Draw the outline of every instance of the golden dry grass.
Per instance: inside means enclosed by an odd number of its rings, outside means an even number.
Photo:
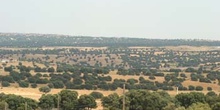
[[[16,84],[12,84],[12,86],[10,87],[5,87],[1,89],[0,90],[2,93],[19,95],[37,100],[40,98],[43,93],[39,92],[39,88],[21,88]],[[61,62],[66,62],[70,60],[70,58],[77,59],[78,57],[79,61],[78,59],[77,63],[84,61],[90,64],[93,65],[97,62],[96,61],[102,62],[103,66],[106,66],[105,58],[107,58],[105,54],[104,54],[100,57],[93,55],[87,55],[87,58],[83,59],[85,58],[80,59],[80,57],[84,57],[80,55],[74,55],[68,58],[65,57],[67,56],[63,56],[57,59],[55,58],[59,55],[49,55],[50,59],[46,61]],[[186,73],[187,79],[187,80],[183,82],[183,86],[187,87],[190,85],[197,86],[201,86],[205,89],[202,92],[206,94],[208,91],[207,92],[207,87],[212,87],[213,91],[219,94],[220,90],[220,88],[217,84],[205,83],[190,81],[190,73]],[[165,49],[176,51],[207,51],[214,50],[218,49],[219,51],[220,48],[201,46],[202,47],[188,46],[166,46]],[[113,93],[117,93],[122,96],[122,89],[117,89],[116,91],[112,91],[94,90],[75,90],[73,91],[77,91],[79,95],[88,94],[89,94],[94,91],[101,92],[105,96],[106,96]],[[104,50],[108,48],[106,47],[55,47],[43,47],[42,49],[46,50],[47,49],[64,49],[62,48],[69,49],[74,48],[85,51],[86,50]],[[116,79],[125,79],[125,80],[133,78],[138,80],[140,76],[132,76],[128,75],[124,76],[120,75],[116,75],[117,71],[111,71],[109,75],[111,76],[113,80]],[[43,57],[47,56],[47,55],[41,54],[34,54],[36,55],[30,54],[26,54],[26,58],[28,59],[37,58],[43,59]],[[116,64],[120,64],[122,61],[119,57],[114,54],[110,54],[113,62]],[[128,47],[131,49],[138,49],[138,51],[148,50],[149,49],[154,48],[152,47]],[[48,93],[51,94],[55,94],[59,93],[62,89],[53,89]],[[33,63],[24,61],[22,63],[23,65],[33,67]],[[162,82],[164,81],[164,77],[156,77],[156,79],[151,81],[155,81]],[[97,99],[98,107],[96,110],[100,110],[104,109],[101,106],[101,101]],[[13,50],[19,50],[26,49],[24,48],[0,48],[0,49]],[[8,66],[13,65],[13,66],[17,66],[19,62],[15,61],[16,62],[10,62],[6,65]],[[0,75],[8,75],[9,73],[4,71],[3,69],[0,69]],[[8,58],[16,59],[15,60],[22,56],[20,55],[13,55]],[[167,91],[169,94],[173,96],[177,94],[178,93],[174,90],[175,91]],[[45,65],[40,63],[34,63],[41,68],[45,67]],[[164,52],[156,51],[154,54],[156,55],[161,54],[165,53]],[[179,91],[179,93],[187,93],[192,91]],[[147,76],[143,76],[146,80],[150,78]],[[131,54],[131,56],[137,56],[138,58],[137,54]],[[89,57],[93,58],[88,62],[88,57]],[[31,71],[31,74],[37,74],[33,71]],[[38,85],[38,87],[41,87],[46,85]],[[41,74],[51,74],[45,72]],[[70,64],[75,64],[74,62],[70,62]],[[53,65],[54,68],[56,68],[56,65]],[[1,63],[0,63],[1,66],[3,64]],[[170,73],[166,73],[164,74],[168,74]],[[111,60],[108,61],[111,62]],[[31,48],[34,49],[36,48]],[[96,59],[95,61],[93,60]]]

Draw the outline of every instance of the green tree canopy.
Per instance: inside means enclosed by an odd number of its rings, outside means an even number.
[[[77,102],[78,94],[76,91],[64,90],[63,90],[57,95],[60,95],[60,107],[65,110],[71,110],[75,109],[76,105],[77,107],[78,100]]]
[[[78,100],[78,105],[77,109],[78,107],[81,108],[86,109],[87,108],[89,110],[92,108],[96,108],[97,106],[96,102],[94,97],[90,95],[81,95]]]
[[[41,109],[52,110],[50,109],[55,108],[57,101],[57,97],[54,95],[50,95],[52,94],[45,95],[43,94],[39,100],[39,106]]]

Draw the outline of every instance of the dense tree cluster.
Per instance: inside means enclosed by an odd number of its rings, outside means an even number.
[[[182,93],[177,95],[173,98],[167,93],[162,91],[160,92],[151,92],[139,90],[134,90],[127,92],[125,95],[126,110],[219,110],[220,96],[216,94],[213,92],[208,92],[206,95],[202,93],[196,92],[186,93]],[[108,109],[111,110],[118,110],[122,109],[123,101],[123,97],[125,96],[120,96],[117,94],[111,94],[102,98],[102,103],[103,107]]]
[[[47,110],[51,110],[58,107],[63,110],[89,110],[97,107],[96,99],[101,98],[101,102],[104,109],[113,110],[121,110],[123,106],[123,99],[125,99],[125,104],[126,110],[199,110],[219,110],[220,104],[220,96],[213,92],[209,92],[205,94],[199,92],[183,93],[178,94],[174,97],[171,97],[167,92],[161,91],[157,92],[153,92],[141,90],[132,90],[125,93],[125,95],[120,96],[116,93],[111,94],[103,97],[102,93],[97,92],[93,92],[89,95],[84,95],[78,96],[78,92],[67,90],[63,90],[56,94],[43,94],[40,98],[38,102],[32,99],[26,98],[20,97],[22,96],[12,95],[0,94],[0,108],[2,109],[7,108],[15,110],[23,110],[27,107],[28,110],[35,110],[39,109]]]
[[[78,93],[74,91],[64,90],[63,89],[60,93],[52,95],[53,94],[43,94],[39,100],[40,101],[36,101],[32,99],[28,98],[24,98],[20,96],[14,95],[9,94],[9,95],[4,94],[0,94],[0,109],[2,109],[2,110],[6,108],[6,109],[15,110],[25,110],[26,107],[27,109],[28,110],[36,110],[40,108],[40,109],[47,110],[51,110],[58,107],[58,102],[59,104],[59,108],[63,110],[83,110],[87,109],[88,110],[92,108],[96,108],[97,106],[97,104],[94,97],[90,95],[82,95],[78,97]]]

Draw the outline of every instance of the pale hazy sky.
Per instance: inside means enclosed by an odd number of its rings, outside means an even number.
[[[119,37],[132,37],[155,38],[160,38],[165,39],[169,38],[202,39],[216,39],[220,40],[220,0],[0,0],[0,32],[8,32],[31,33],[43,33],[60,34],[77,35],[96,36]]]

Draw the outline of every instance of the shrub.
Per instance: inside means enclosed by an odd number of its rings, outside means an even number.
[[[164,76],[164,73],[155,73],[154,76]]]
[[[2,81],[2,86],[5,87],[9,87],[10,85],[11,84],[7,81]]]
[[[183,73],[181,73],[180,76],[184,78],[186,78],[186,75]]]
[[[37,86],[37,84],[36,83],[32,83],[31,86],[32,88],[36,88]]]
[[[29,83],[24,81],[19,81],[21,82],[18,82],[20,87],[24,87],[25,88],[29,87]]]
[[[156,79],[155,76],[151,75],[150,77],[149,75],[149,79],[154,80]]]
[[[4,71],[10,72],[13,71],[13,67],[11,66],[10,67],[6,67],[5,66]]]
[[[103,94],[99,92],[93,92],[89,94],[94,97],[96,99],[101,99],[103,96]]]
[[[217,96],[217,94],[215,92],[211,91],[206,94],[208,96]]]
[[[202,91],[203,89],[203,87],[201,86],[196,86],[195,90],[196,88],[196,91]]]
[[[53,81],[52,83],[55,89],[56,88],[64,88],[64,83],[61,81]]]
[[[189,85],[188,88],[188,90],[193,91],[191,90],[195,90],[195,87],[191,85]]]
[[[38,89],[40,90],[38,91],[42,92],[47,93],[51,91],[51,88],[47,87],[49,86],[45,86]]]
[[[42,74],[40,73],[36,73],[36,75],[34,76],[41,77],[42,77]]]
[[[138,80],[131,78],[132,79],[128,79],[127,82],[132,85],[139,82],[138,81]]]
[[[51,68],[48,68],[48,72],[53,72],[51,73],[55,72],[55,69],[53,67],[49,67]]]
[[[182,90],[184,90],[182,91],[187,90],[187,87],[181,86],[177,89]]]
[[[208,92],[209,91],[212,91],[212,88],[211,87],[207,87]]]
[[[50,88],[54,88],[54,87],[53,83],[49,83],[48,86]]]
[[[73,81],[73,83],[77,85],[81,85],[83,82],[83,80],[79,78],[75,78]]]
[[[43,77],[50,77],[46,74],[43,74]]]

